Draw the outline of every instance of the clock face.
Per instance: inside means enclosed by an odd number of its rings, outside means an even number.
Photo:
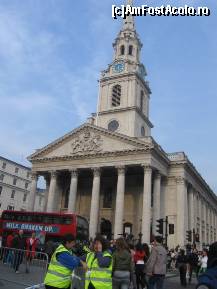
[[[108,126],[108,130],[113,132],[117,130],[119,126],[119,125],[118,121],[114,120],[113,120],[109,122]]]
[[[123,72],[125,67],[125,65],[123,61],[118,61],[120,62],[115,62],[113,65],[113,71],[117,73]]]

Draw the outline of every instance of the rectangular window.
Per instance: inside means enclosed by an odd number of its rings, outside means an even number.
[[[15,173],[18,173],[19,169],[17,166],[15,169]]]
[[[0,181],[3,181],[4,177],[4,174],[1,174],[0,177]]]
[[[2,186],[0,186],[0,197],[3,189]]]
[[[0,209],[1,207],[1,202],[0,204]]]
[[[25,187],[27,190],[28,186],[28,183],[25,183]]]
[[[7,208],[7,210],[14,210],[14,206],[9,205]]]
[[[11,197],[11,199],[14,199],[15,194],[15,190],[12,190]]]
[[[4,170],[6,168],[6,164],[7,163],[3,162],[2,167]]]
[[[27,194],[24,194],[23,197],[23,202],[26,202],[27,196]]]
[[[16,185],[17,184],[17,180],[18,179],[14,178],[13,183],[13,185]]]
[[[108,188],[104,191],[103,202],[103,208],[112,208],[112,188]]]
[[[26,177],[29,178],[30,173],[28,171]]]

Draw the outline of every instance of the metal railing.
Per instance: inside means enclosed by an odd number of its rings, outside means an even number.
[[[11,283],[16,284],[21,288],[31,287],[32,284],[36,284],[43,283],[49,262],[48,255],[42,252],[35,251],[21,250],[13,248],[5,247],[1,247],[0,250],[0,281],[7,284]]]

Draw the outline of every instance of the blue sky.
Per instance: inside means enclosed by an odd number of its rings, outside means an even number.
[[[27,164],[26,157],[37,149],[45,145],[68,132],[85,121],[89,114],[96,111],[96,107],[98,87],[97,81],[100,71],[106,68],[107,64],[111,62],[113,53],[112,44],[121,26],[121,19],[113,20],[111,16],[111,4],[124,4],[119,0],[87,0],[83,1],[59,0],[0,0],[0,103],[1,111],[0,134],[0,155],[22,163]],[[150,119],[155,125],[152,134],[158,143],[168,152],[184,151],[214,191],[217,191],[217,156],[216,152],[217,134],[217,28],[216,2],[209,0],[163,0],[139,0],[134,3],[138,5],[146,4],[154,6],[163,4],[180,5],[208,6],[212,13],[210,17],[137,17],[136,22],[137,30],[143,43],[142,60],[147,69],[152,93],[150,107]]]

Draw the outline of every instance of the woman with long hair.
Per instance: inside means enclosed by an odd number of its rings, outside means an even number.
[[[120,238],[116,240],[116,250],[113,255],[113,289],[128,289],[130,285],[130,281],[133,269],[131,253],[127,244],[123,238]]]

